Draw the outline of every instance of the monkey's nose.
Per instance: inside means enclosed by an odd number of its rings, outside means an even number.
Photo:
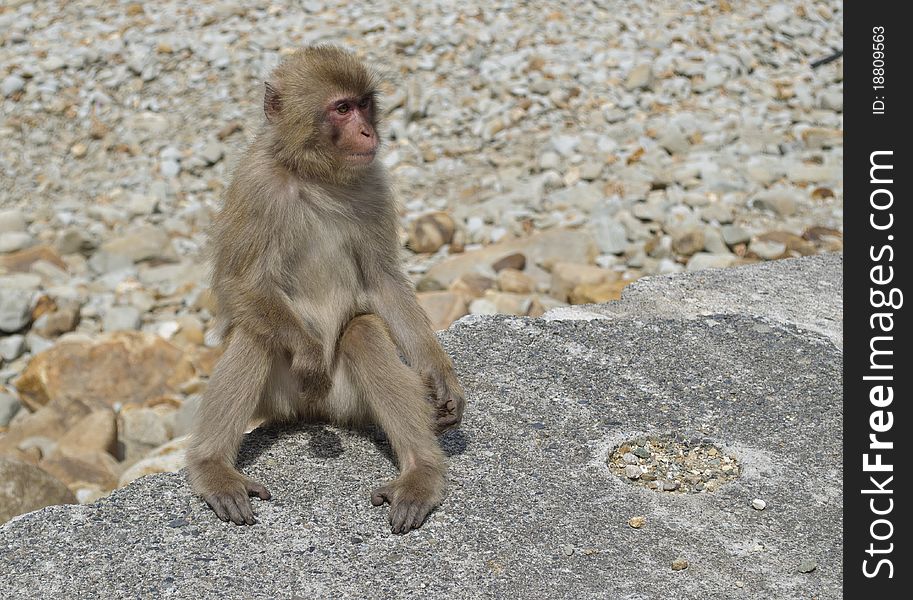
[[[362,130],[361,133],[364,136],[370,138],[372,137],[372,134],[369,132]]]

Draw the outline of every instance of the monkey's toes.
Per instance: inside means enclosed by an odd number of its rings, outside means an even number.
[[[422,498],[405,494],[397,492],[395,484],[388,484],[378,488],[372,492],[371,501],[373,506],[379,506],[387,502],[391,504],[389,519],[392,533],[403,534],[420,527],[431,510],[435,505]]]
[[[252,525],[257,522],[252,510],[252,506],[247,495],[239,496],[237,494],[223,493],[215,493],[203,497],[220,519],[227,522],[230,521],[238,525]]]
[[[247,490],[249,496],[255,496],[262,500],[271,500],[271,493],[261,484],[254,481],[248,480],[246,484]]]
[[[386,485],[375,489],[372,493],[371,500],[372,506],[380,506],[389,500],[392,493],[391,486]]]
[[[392,533],[399,534],[404,534],[421,526],[433,505],[427,502],[420,500],[403,500],[392,504],[390,511],[390,521]]]
[[[249,496],[255,496],[263,500],[268,500],[272,497],[270,493],[262,484],[248,480],[236,489],[208,494],[204,495],[204,499],[220,519],[226,522],[230,521],[238,525],[252,525],[257,523]]]

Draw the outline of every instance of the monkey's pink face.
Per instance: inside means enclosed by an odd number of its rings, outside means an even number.
[[[326,108],[326,116],[331,128],[331,140],[334,146],[344,158],[347,164],[354,165],[366,165],[372,162],[377,152],[379,145],[379,141],[374,124],[374,101],[371,94],[359,97],[343,97],[333,99]]]

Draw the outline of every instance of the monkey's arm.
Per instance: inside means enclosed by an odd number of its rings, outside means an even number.
[[[292,371],[300,377],[313,379],[320,388],[328,388],[330,384],[329,374],[325,362],[323,345],[293,308],[292,301],[271,276],[267,270],[242,288],[239,295],[244,300],[237,302],[233,315],[233,326],[241,327],[249,333],[290,353]]]
[[[401,273],[388,271],[378,284],[375,301],[375,311],[386,323],[397,347],[408,363],[426,378],[435,397],[434,404],[437,411],[436,423],[440,432],[461,422],[465,403],[463,390],[455,374],[451,360],[440,344],[432,329],[427,315],[419,305],[411,285]]]

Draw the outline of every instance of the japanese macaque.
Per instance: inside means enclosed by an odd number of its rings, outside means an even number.
[[[391,531],[402,534],[420,526],[444,495],[445,461],[435,435],[460,423],[464,407],[463,393],[450,360],[436,338],[400,265],[396,211],[384,167],[375,158],[379,148],[377,75],[349,53],[331,45],[298,49],[274,70],[264,88],[265,123],[238,164],[210,236],[212,282],[227,347],[213,373],[196,418],[187,456],[189,482],[221,519],[239,524],[256,523],[249,496],[270,499],[268,489],[237,471],[235,462],[244,430],[252,419],[326,421],[343,425],[377,424],[387,435],[400,467],[400,476],[373,491],[371,501],[376,506],[389,502]]]

